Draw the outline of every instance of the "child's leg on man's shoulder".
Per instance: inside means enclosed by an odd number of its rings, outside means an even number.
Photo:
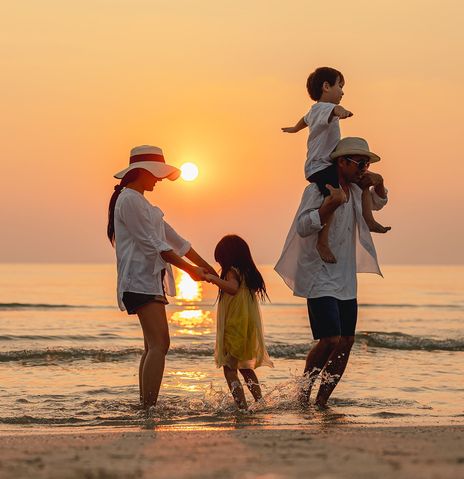
[[[227,366],[223,367],[225,377],[230,390],[235,401],[239,409],[247,409],[247,404],[243,388],[239,379],[237,369],[233,369]]]
[[[362,192],[362,211],[363,217],[367,224],[371,232],[381,233],[385,233],[389,231],[392,227],[386,227],[382,225],[375,220],[373,216],[373,205],[371,193],[369,188],[364,188]]]
[[[326,168],[317,172],[308,178],[309,181],[317,184],[319,190],[324,197],[323,205],[332,200],[331,193],[325,185],[330,185],[334,188],[338,189],[340,187],[339,183],[337,166],[334,164]],[[331,215],[319,233],[316,248],[323,261],[329,263],[336,263],[336,259],[329,246],[329,235],[330,225],[334,216]]]
[[[250,369],[240,369],[240,373],[241,373],[249,390],[254,397],[255,401],[259,401],[262,397],[262,393],[259,382],[254,370]]]

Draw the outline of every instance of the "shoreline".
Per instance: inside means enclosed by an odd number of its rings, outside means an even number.
[[[256,478],[277,479],[293,477],[334,478],[408,478],[412,477],[431,478],[454,478],[464,475],[464,425],[434,426],[364,426],[328,424],[316,426],[271,428],[253,427],[176,429],[166,426],[150,430],[67,431],[35,434],[21,433],[3,434],[0,438],[0,477],[31,478],[144,478]]]

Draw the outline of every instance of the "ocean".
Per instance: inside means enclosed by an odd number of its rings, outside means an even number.
[[[464,423],[464,266],[383,266],[384,278],[374,275],[359,274],[359,314],[356,341],[345,375],[334,392],[327,412],[311,407],[304,412],[299,409],[296,396],[306,354],[312,342],[304,299],[294,297],[269,264],[260,267],[272,302],[262,305],[266,344],[276,367],[256,370],[263,387],[264,402],[251,405],[248,413],[237,412],[220,369],[215,368],[213,356],[215,332],[216,288],[208,284],[192,283],[178,271],[179,294],[167,307],[171,341],[158,406],[147,412],[140,410],[138,396],[138,362],[144,345],[138,319],[118,310],[115,297],[115,266],[111,264],[1,264],[0,272],[0,432],[108,428],[126,428],[281,427],[306,427],[314,424],[395,425],[444,425]]]

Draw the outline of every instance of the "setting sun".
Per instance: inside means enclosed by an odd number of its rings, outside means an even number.
[[[202,296],[201,283],[194,281],[186,272],[179,270],[178,274],[176,278],[176,286],[177,292],[176,299],[179,299],[189,301],[200,301]]]
[[[185,163],[180,167],[181,171],[181,178],[185,180],[186,181],[192,181],[196,179],[198,175],[198,168],[194,163],[188,162],[186,163]]]

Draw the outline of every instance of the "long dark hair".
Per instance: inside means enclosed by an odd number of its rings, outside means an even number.
[[[240,237],[236,235],[227,235],[220,240],[215,249],[214,253],[214,257],[221,267],[221,279],[225,279],[227,274],[232,268],[236,268],[244,280],[247,287],[251,292],[255,292],[261,301],[269,300],[266,290],[265,283],[261,274],[258,270],[252,258],[248,244]]]
[[[129,171],[125,175],[121,180],[119,184],[114,187],[114,191],[112,195],[109,203],[108,212],[108,216],[107,235],[110,242],[113,246],[115,241],[114,218],[114,212],[117,199],[120,193],[125,186],[130,183],[137,180],[141,172],[141,168],[136,168]]]

